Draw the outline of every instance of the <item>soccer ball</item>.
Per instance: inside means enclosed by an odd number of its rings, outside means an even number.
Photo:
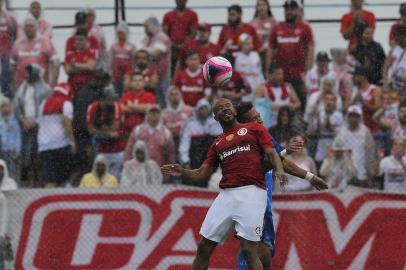
[[[232,76],[232,66],[230,62],[226,59],[222,57],[218,56],[216,56],[211,58],[206,61],[203,67],[203,75],[205,79],[210,85],[217,86],[221,86],[228,82]]]

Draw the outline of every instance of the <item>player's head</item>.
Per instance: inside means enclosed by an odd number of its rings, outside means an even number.
[[[256,4],[256,8],[254,16],[255,18],[260,17],[266,16],[273,17],[270,4],[268,0],[257,0]]]
[[[117,39],[120,41],[124,41],[123,42],[127,40],[129,32],[129,28],[126,22],[121,22],[117,25],[116,30]]]
[[[198,25],[197,32],[197,39],[200,43],[205,44],[208,42],[211,34],[211,26],[207,23],[201,23]]]
[[[24,29],[24,33],[27,38],[30,39],[34,38],[36,36],[38,25],[37,21],[33,16],[29,14],[24,21],[24,25],[23,23]]]
[[[228,24],[231,26],[236,26],[240,24],[241,23],[242,13],[242,7],[239,5],[232,5],[228,7]]]
[[[356,67],[353,73],[353,82],[355,86],[360,87],[363,83],[368,82],[368,73],[366,69],[362,67]]]
[[[200,58],[198,52],[195,50],[188,50],[186,54],[186,65],[189,70],[194,71],[198,70],[200,66]]]
[[[232,103],[229,99],[221,98],[215,102],[215,103],[213,107],[213,112],[215,120],[219,122],[222,126],[226,126],[235,123],[236,118],[237,114],[235,109]]]
[[[317,53],[316,60],[316,64],[317,68],[321,74],[325,74],[327,73],[329,68],[329,64],[331,60],[329,57],[327,52],[325,51],[321,51]]]
[[[237,121],[241,123],[256,122],[263,125],[263,121],[260,115],[256,110],[252,103],[250,102],[242,102],[236,107],[237,117]]]
[[[361,9],[363,5],[364,0],[351,0],[351,2],[353,9]]]

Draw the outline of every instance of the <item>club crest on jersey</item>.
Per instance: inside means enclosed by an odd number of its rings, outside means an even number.
[[[229,134],[231,135],[226,136],[226,140],[228,141],[232,141],[234,137],[234,134]]]
[[[239,129],[237,133],[239,136],[243,136],[247,134],[247,129],[246,128],[243,128]]]

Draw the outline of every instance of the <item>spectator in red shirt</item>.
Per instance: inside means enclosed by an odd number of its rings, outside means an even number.
[[[349,40],[349,44],[348,49],[351,50],[358,42],[358,37],[360,36],[359,32],[359,28],[360,24],[365,23],[374,29],[375,29],[376,25],[376,20],[374,14],[370,12],[363,9],[363,4],[364,0],[351,0],[352,8],[351,12],[344,14],[341,20],[341,27],[340,31],[342,35],[345,40]]]
[[[94,51],[86,46],[87,42],[87,30],[83,29],[78,29],[75,35],[75,39],[74,50],[71,51],[71,53],[66,55],[65,60],[65,64],[64,68],[68,76],[68,81],[72,87],[72,95],[75,95],[80,89],[82,87],[87,84],[91,81],[95,79],[96,75],[95,71],[96,63],[96,57]]]
[[[398,44],[397,43],[396,37],[397,29],[402,25],[406,26],[406,3],[401,3],[399,9],[400,16],[399,20],[392,25],[390,31],[389,39],[389,43],[391,47],[393,47]]]
[[[123,92],[123,85],[124,75],[132,70],[135,47],[133,44],[128,41],[129,30],[128,26],[125,22],[121,22],[116,29],[117,42],[112,45],[109,52],[110,64],[110,69],[112,72],[112,77],[116,92],[121,96]]]
[[[180,51],[177,64],[176,71],[178,71],[185,68],[185,60],[187,51],[195,50],[199,53],[200,59],[200,63],[203,64],[211,57],[219,55],[220,51],[220,47],[216,44],[210,42],[211,28],[210,24],[205,23],[201,23],[203,24],[199,24],[197,31],[197,35],[196,39],[190,39],[185,42],[182,47]]]
[[[182,94],[185,104],[189,105],[194,107],[200,99],[206,96],[210,96],[208,85],[204,79],[202,70],[200,66],[200,58],[197,52],[192,50],[187,53],[186,62],[186,69],[177,72],[174,77],[172,84],[179,88],[181,90]]]
[[[145,91],[145,87],[146,83],[143,74],[137,73],[131,76],[132,81],[130,89],[126,92],[124,94],[121,100],[123,107],[123,111],[125,115],[124,131],[128,134],[133,130],[133,128],[140,124],[144,121],[144,116],[147,110],[154,104],[156,104],[156,100],[155,95],[149,92]]]
[[[7,96],[10,97],[12,96],[11,84],[10,63],[10,56],[12,48],[17,36],[17,30],[18,26],[16,20],[12,14],[7,11],[3,8],[3,0],[0,0],[0,84],[2,92]]]
[[[100,100],[92,103],[88,108],[87,117],[87,124],[89,132],[93,137],[96,142],[96,150],[98,154],[103,154],[107,160],[108,168],[111,174],[120,179],[123,166],[124,151],[127,141],[123,133],[123,120],[122,107],[119,100],[117,100],[118,96],[112,88],[107,87],[103,89],[102,96]]]
[[[17,89],[24,79],[25,67],[31,64],[36,64],[40,66],[44,72],[43,74],[43,78],[51,87],[55,85],[57,81],[59,73],[59,60],[55,49],[50,39],[44,36],[41,36],[38,32],[38,25],[37,21],[33,16],[29,15],[24,22],[24,37],[19,40],[14,44],[11,61],[12,63],[15,86]]]
[[[306,105],[306,91],[304,85],[304,79],[306,71],[312,68],[313,64],[314,50],[314,46],[312,30],[308,24],[302,21],[297,21],[299,6],[296,0],[289,0],[284,3],[285,17],[285,22],[280,22],[273,28],[270,39],[270,48],[271,48],[269,60],[271,64],[274,60],[283,68],[285,80],[293,86],[300,99],[302,106]]]
[[[75,26],[74,35],[68,38],[65,48],[65,56],[69,55],[70,54],[75,51],[75,39],[76,39],[75,35],[77,31],[77,30],[82,29],[87,31],[87,38],[86,47],[92,50],[97,60],[98,58],[99,60],[99,53],[100,45],[98,40],[96,36],[89,34],[88,29],[89,25],[87,17],[87,14],[84,12],[77,12],[75,16]]]
[[[231,55],[239,49],[238,42],[239,36],[243,33],[247,33],[252,37],[253,41],[253,50],[259,50],[262,45],[260,40],[254,27],[247,23],[242,23],[242,10],[241,6],[237,5],[233,5],[228,7],[228,21],[227,25],[224,25],[219,35],[218,44],[221,48],[221,53]]]
[[[145,83],[145,89],[152,92],[155,92],[158,86],[159,82],[158,74],[156,70],[153,66],[151,62],[151,58],[149,52],[144,49],[140,49],[135,52],[134,57],[134,62],[133,60],[134,65],[131,70],[124,75],[124,92],[131,87],[132,76],[137,73],[139,73],[143,75]]]
[[[186,7],[187,0],[176,0],[176,8],[173,10],[165,14],[163,20],[162,24],[163,30],[170,38],[172,42],[171,62],[171,66],[172,74],[174,73],[174,69],[177,61],[179,50],[182,45],[188,36],[192,38],[196,35],[195,34],[198,23],[198,16],[196,12]]]

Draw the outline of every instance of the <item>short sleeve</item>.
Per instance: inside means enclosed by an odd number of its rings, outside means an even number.
[[[269,44],[270,48],[275,48],[273,49],[277,48],[277,27],[273,27],[269,38],[270,40],[269,39]]]
[[[285,148],[277,141],[276,140],[276,139],[272,137],[272,142],[276,151],[278,154],[284,150]]]
[[[163,26],[169,27],[170,22],[169,17],[170,19],[170,13],[166,13],[164,16],[162,23],[162,27]]]
[[[348,29],[351,23],[351,16],[350,14],[346,14],[342,17],[341,21],[341,25],[340,30],[341,33],[345,33]]]
[[[73,118],[73,107],[72,102],[68,101],[66,101],[65,103],[64,101],[63,110],[63,115],[68,118],[71,119]]]
[[[207,154],[205,161],[202,163],[208,166],[213,168],[217,168],[219,164],[218,156],[215,150],[215,143],[217,140],[210,146],[210,147]]]
[[[397,24],[393,24],[391,27],[389,37],[389,42],[395,41],[396,36],[396,32]]]
[[[313,37],[313,33],[311,27],[308,25],[306,25],[305,37],[304,37],[307,44],[308,45],[313,45],[314,42]]]
[[[274,148],[273,139],[272,137],[267,130],[263,126],[259,124],[255,124],[255,131],[259,145],[264,149],[269,148]]]
[[[191,12],[191,17],[190,28],[195,29],[197,28],[198,24],[198,16],[196,12],[192,11]]]

